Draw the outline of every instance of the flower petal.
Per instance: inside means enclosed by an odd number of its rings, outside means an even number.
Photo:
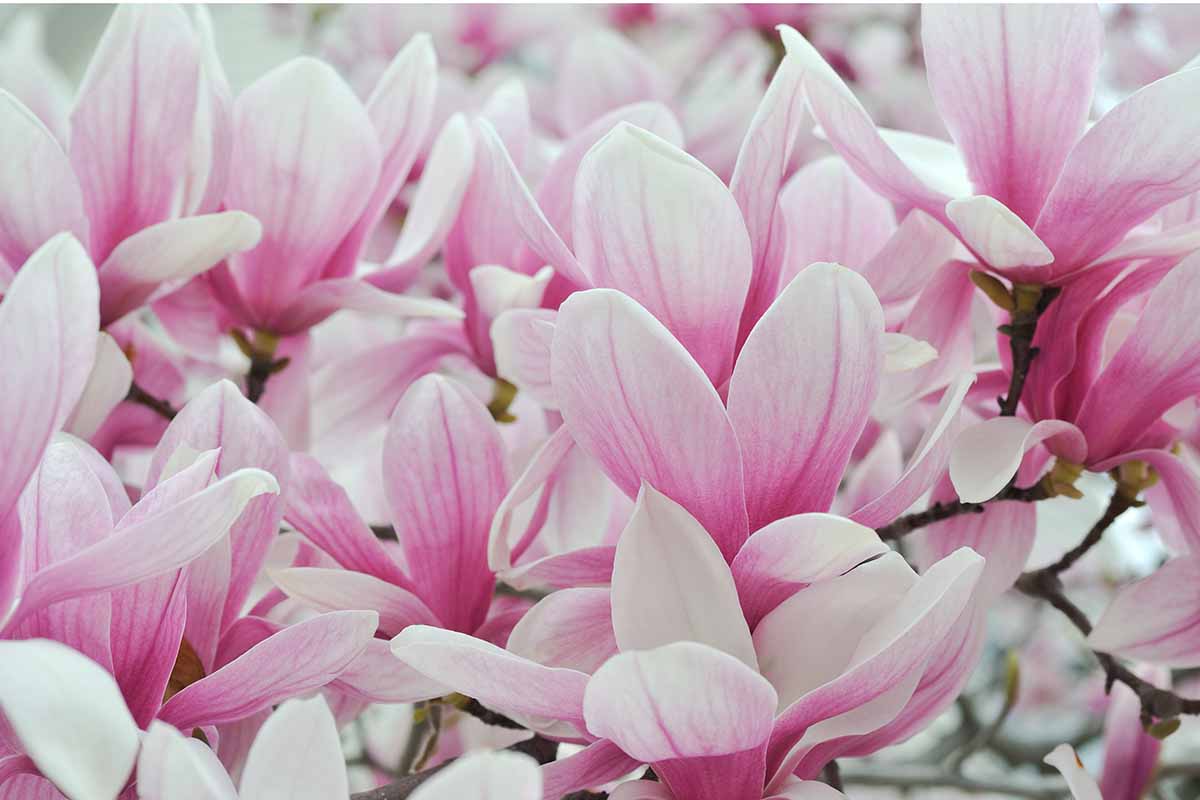
[[[240,781],[240,797],[258,800],[326,800],[349,795],[345,762],[335,719],[324,699],[318,696],[307,700],[293,699],[282,704],[263,724],[249,751]]]
[[[410,592],[367,574],[343,570],[312,567],[295,567],[286,569],[270,571],[271,580],[289,596],[319,611],[362,610],[374,610],[380,614],[379,633],[390,638],[411,624],[437,625],[438,620],[419,598]]]
[[[1017,267],[1036,267],[1054,262],[1055,256],[1020,217],[993,197],[984,194],[950,201],[946,207],[946,215],[955,225],[965,244],[975,252],[985,264],[999,270]]]
[[[1057,769],[1063,776],[1067,783],[1068,789],[1075,800],[1104,800],[1095,781],[1084,769],[1081,761],[1071,745],[1063,743],[1059,745],[1042,760]]]
[[[1016,474],[1026,453],[1045,440],[1057,436],[1057,446],[1071,463],[1082,464],[1088,451],[1088,444],[1074,424],[1058,420],[1044,420],[1034,424],[1017,417],[996,417],[977,424],[963,431],[955,440],[949,463],[949,474],[960,499],[966,502],[984,502],[998,494]]]
[[[609,588],[572,588],[553,592],[529,609],[513,629],[506,648],[517,655],[550,667],[566,667],[590,674],[618,651],[614,633],[612,605]]]
[[[457,800],[468,797],[474,800],[542,800],[542,773],[533,759],[521,754],[500,751],[477,753],[457,760],[423,783],[412,795],[412,800]]]
[[[1165,666],[1178,667],[1200,666],[1200,556],[1189,555],[1170,560],[1147,577],[1122,587],[1097,622],[1088,639],[1089,646],[1097,650]]]
[[[213,750],[200,740],[184,736],[171,726],[154,720],[143,739],[137,766],[137,794],[140,800],[237,800],[238,796],[233,783]]]
[[[132,366],[119,345],[108,333],[100,332],[97,338],[95,359],[91,373],[75,408],[65,425],[65,430],[83,439],[89,439],[97,430],[116,406],[126,398],[133,378]]]
[[[544,798],[559,798],[572,792],[603,785],[628,775],[640,766],[639,762],[631,758],[612,742],[602,739],[565,758],[560,758],[542,767],[544,783]]]

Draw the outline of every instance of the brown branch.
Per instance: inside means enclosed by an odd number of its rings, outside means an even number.
[[[1067,570],[1095,546],[1099,543],[1104,533],[1122,513],[1139,503],[1119,486],[1111,497],[1109,503],[1100,519],[1095,523],[1081,542],[1062,556],[1059,560],[1039,571],[1057,575]]]
[[[250,367],[245,378],[246,398],[257,404],[265,392],[269,378],[287,367],[290,362],[288,357],[276,359],[274,355],[279,342],[279,337],[273,334],[262,332],[255,333],[253,341],[241,331],[235,328],[230,331],[231,336],[244,355],[250,359]]]
[[[1014,306],[1009,323],[998,329],[1009,337],[1012,366],[1009,388],[1006,396],[998,399],[1000,407],[1000,416],[1015,416],[1032,361],[1038,355],[1038,349],[1033,344],[1039,319],[1050,303],[1062,291],[1056,287],[1014,285],[1012,293]]]
[[[168,421],[173,420],[179,411],[168,401],[155,396],[146,391],[135,382],[131,382],[129,390],[125,399],[130,402],[142,405],[149,408]]]
[[[973,513],[983,513],[989,503],[1004,501],[1034,502],[1046,499],[1052,496],[1044,483],[1040,482],[1029,487],[1021,488],[1011,485],[989,500],[981,503],[972,503],[960,501],[936,503],[923,511],[903,516],[876,530],[880,538],[886,540],[895,540],[923,527],[964,514]]]

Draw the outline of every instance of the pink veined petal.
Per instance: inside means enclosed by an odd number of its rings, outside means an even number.
[[[1200,255],[1188,258],[1169,272],[1153,291],[1133,329],[1084,397],[1076,421],[1087,440],[1089,461],[1096,462],[1113,457],[1138,445],[1138,441],[1165,412],[1182,400],[1200,392],[1200,317],[1190,312],[1200,300]]]
[[[802,512],[828,510],[874,401],[883,364],[883,312],[865,279],[847,268],[830,264],[815,264],[800,272],[768,309],[745,342],[729,385],[728,409],[744,458],[747,505],[751,532],[776,519]]]
[[[493,321],[503,312],[509,309],[536,309],[541,305],[548,286],[555,275],[553,268],[547,265],[538,270],[535,274],[529,275],[495,264],[478,265],[469,271],[468,280],[471,288],[465,327],[474,345],[479,361],[485,370],[494,369],[494,356],[491,329]]]
[[[266,413],[248,400],[232,382],[223,380],[210,386],[185,405],[163,434],[151,460],[147,484],[152,487],[158,482],[168,461],[181,446],[196,450],[220,449],[216,469],[218,477],[224,477],[241,468],[264,470],[275,478],[281,491],[287,492],[289,484],[287,446],[275,424]],[[227,624],[240,612],[264,560],[271,541],[277,533],[283,510],[281,497],[273,496],[254,500],[230,530],[228,557],[212,550],[201,559],[228,558],[228,592],[224,601],[223,619]]]
[[[436,318],[457,320],[463,318],[463,312],[452,304],[436,299],[411,296],[384,291],[368,282],[353,278],[336,278],[312,282],[297,293],[292,301],[274,317],[273,329],[280,334],[299,333],[320,322],[339,310],[350,310],[364,313],[402,317]]]
[[[1162,747],[1162,741],[1146,732],[1141,721],[1141,703],[1134,691],[1124,684],[1114,685],[1104,724],[1105,752],[1103,769],[1100,782],[1101,796],[1116,800],[1139,800],[1151,785]],[[1140,677],[1155,685],[1169,689],[1171,679],[1170,672],[1164,668],[1144,668],[1138,670]]]
[[[182,213],[186,215],[211,213],[218,210],[228,177],[229,161],[232,139],[232,92],[216,47],[211,16],[205,7],[189,7],[191,21],[195,28],[200,46],[200,64],[196,111],[194,115],[189,157],[180,194],[182,198]]]
[[[368,237],[385,213],[405,181],[423,143],[433,120],[437,86],[437,59],[431,39],[427,34],[417,34],[400,50],[380,77],[366,103],[366,110],[381,146],[381,161],[379,177],[361,214],[332,257],[327,277],[351,276]]]
[[[921,670],[931,656],[931,650],[954,624],[971,601],[975,586],[983,568],[983,559],[964,547],[931,567],[883,620],[869,630],[860,642],[847,668],[840,676],[808,693],[783,710],[777,719],[768,750],[768,771],[774,786],[794,765],[792,750],[811,727],[832,720],[836,731],[839,715],[852,715],[882,700],[881,708],[870,708],[864,719],[853,719],[851,729],[873,729],[895,717],[915,689]]]
[[[955,440],[949,463],[949,474],[959,498],[966,502],[984,502],[999,493],[1016,474],[1025,455],[1034,447],[1052,437],[1057,437],[1056,450],[1068,461],[1075,464],[1084,464],[1089,444],[1075,426],[1062,420],[1043,420],[1033,424],[1019,417],[997,417],[977,424],[963,431]]]
[[[438,620],[419,598],[408,591],[367,574],[342,570],[311,567],[296,567],[270,572],[271,580],[288,595],[319,611],[356,610],[375,610],[380,614],[379,633],[390,638],[411,624],[437,625]]]
[[[739,347],[754,325],[772,302],[778,290],[786,243],[784,214],[779,209],[780,193],[792,156],[795,143],[808,119],[802,87],[803,68],[798,59],[784,58],[772,78],[752,119],[740,148],[729,186],[742,212],[752,247],[752,273],[739,329]]]
[[[506,583],[518,589],[525,589],[546,586],[557,588],[606,585],[610,583],[614,564],[616,547],[612,545],[600,545],[591,547],[585,547],[559,554],[546,556],[504,571],[501,576]]]
[[[1200,160],[1186,144],[1195,138],[1198,123],[1185,113],[1187,99],[1200,91],[1200,72],[1185,69],[1150,84],[1130,96],[1099,120],[1074,147],[1033,229],[1055,255],[1054,280],[1059,280],[1100,257],[1131,230],[1164,206],[1200,189]]]
[[[537,718],[582,723],[584,691],[589,676],[577,670],[544,666],[471,636],[447,630],[418,625],[407,628],[391,641],[392,654],[414,669],[478,700],[489,709]]]
[[[946,207],[946,215],[955,226],[964,243],[988,266],[1001,270],[1022,267],[1040,267],[1054,262],[1054,255],[1022,219],[1018,215],[991,196],[979,195],[951,200]]]
[[[239,293],[258,325],[268,325],[304,285],[322,277],[327,261],[358,218],[378,180],[381,157],[376,132],[359,100],[330,66],[302,56],[267,73],[239,95],[234,106],[234,130],[229,182],[224,199],[225,206],[248,212],[260,220],[264,232],[259,246],[228,261]]]
[[[335,719],[323,697],[319,696],[307,700],[293,699],[282,704],[261,727],[249,751],[239,785],[242,800],[328,800],[349,795],[345,762]]]
[[[759,655],[761,673],[778,692],[780,706],[785,708],[808,692],[837,678],[849,666],[865,634],[902,601],[918,579],[899,554],[889,553],[840,575],[832,575],[800,589],[763,617],[755,629],[754,646]]]
[[[37,250],[9,286],[0,307],[0,347],[5,355],[6,368],[0,371],[0,439],[6,456],[0,462],[0,517],[11,509],[54,432],[64,424],[84,389],[95,360],[98,319],[98,292],[94,269],[79,243],[68,233],[57,235]]]
[[[482,403],[462,385],[444,377],[431,374],[415,382],[394,410],[385,441],[383,463],[384,487],[409,576],[416,592],[447,628],[472,632],[485,618],[495,578],[487,563],[488,536],[492,519],[508,485],[506,454],[496,425]]]
[[[576,791],[606,784],[627,775],[641,764],[627,755],[616,744],[602,739],[567,757],[556,760],[542,767],[544,786],[543,800],[558,800],[564,795]]]
[[[1200,553],[1200,474],[1191,463],[1164,450],[1139,450],[1093,465],[1095,470],[1106,470],[1126,461],[1140,460],[1149,463],[1159,476],[1159,483],[1152,491],[1151,498],[1166,496],[1166,509],[1154,506],[1155,513],[1162,511],[1172,516],[1183,546],[1189,552]]]
[[[968,373],[963,375],[944,391],[937,407],[931,416],[932,421],[917,444],[901,476],[888,489],[860,507],[849,515],[852,520],[868,527],[880,527],[896,519],[915,503],[933,484],[944,471],[952,453],[952,446],[964,423],[961,412],[963,400],[976,378],[973,374]]]
[[[610,800],[675,800],[675,797],[669,789],[660,782],[647,780],[637,780],[620,783],[609,795]]]
[[[549,225],[556,231],[568,247],[572,246],[571,226],[575,181],[581,162],[594,145],[620,123],[625,122],[647,131],[676,146],[682,146],[683,135],[678,122],[668,107],[658,102],[640,102],[616,109],[595,120],[568,139],[540,182],[535,193],[536,201]]]
[[[1032,225],[1087,120],[1102,51],[1103,25],[1098,8],[1090,6],[980,6],[930,6],[922,9],[921,31],[930,87],[940,115],[965,156],[976,191],[995,198]],[[1057,46],[1064,41],[1072,42],[1070,49]]]
[[[1088,639],[1089,646],[1100,651],[1171,667],[1200,666],[1200,556],[1188,555],[1170,560],[1149,576],[1121,588],[1098,621]]]
[[[706,645],[689,642],[677,642],[653,649],[619,654],[599,669],[588,684],[583,708],[590,733],[615,743],[632,758],[653,763],[657,774],[676,796],[702,800],[759,800],[764,776],[763,749],[770,734],[777,700],[776,692],[764,678],[736,658]]]
[[[219,213],[166,221],[146,227],[118,243],[99,268],[102,324],[108,325],[147,303],[164,284],[182,282],[208,269],[228,256],[255,247],[263,232],[257,220],[239,210]]]
[[[622,651],[646,650],[678,641],[698,642],[729,654],[756,671],[758,666],[750,633],[742,613],[732,573],[715,542],[690,513],[647,483],[643,482],[633,514],[618,541],[612,579],[612,623],[616,641]]]
[[[786,228],[787,249],[780,284],[785,286],[808,265],[819,262],[837,262],[859,271],[883,248],[896,229],[896,217],[891,203],[870,189],[838,157],[826,157],[805,165],[784,186],[778,201]]]
[[[946,228],[923,211],[913,210],[907,214],[888,240],[866,263],[852,265],[866,278],[881,301],[885,305],[902,302],[918,294],[928,283],[936,270],[950,260],[958,243],[955,237]]]
[[[686,153],[654,135],[623,122],[598,142],[581,162],[575,182],[572,231],[576,256],[596,286],[622,290],[653,314],[685,346],[716,386],[724,383],[732,367],[737,328],[751,274],[751,244],[735,198],[716,175]],[[694,234],[697,229],[706,231],[703,240]]]
[[[522,472],[512,484],[494,514],[489,535],[489,567],[498,572],[512,567],[514,559],[513,548],[520,545],[519,538],[524,532],[514,527],[526,523],[525,515],[518,513],[522,506],[545,490],[554,475],[564,469],[568,457],[576,446],[566,425],[557,428],[529,459]]]
[[[521,754],[500,751],[478,753],[460,758],[422,784],[412,795],[412,800],[456,800],[469,797],[473,800],[543,800],[543,775],[534,759]]]
[[[111,18],[85,74],[71,117],[70,158],[79,180],[90,225],[90,253],[97,262],[103,262],[123,239],[150,225],[164,221],[175,213],[188,156],[200,82],[200,46],[196,35],[182,8],[167,6],[128,7],[116,10]]]
[[[97,337],[95,357],[91,373],[73,412],[65,424],[65,430],[83,439],[89,439],[98,429],[113,409],[126,398],[133,376],[132,366],[118,343],[108,333],[100,332]]]
[[[961,547],[970,547],[986,559],[977,591],[982,598],[996,598],[1011,587],[1024,569],[1034,545],[1037,532],[1037,512],[1033,504],[1014,501],[989,504],[983,513],[964,515],[932,525],[917,534],[913,540],[915,563],[927,567]],[[996,531],[1004,531],[1004,535],[996,535]]]
[[[529,609],[513,629],[505,647],[515,654],[550,667],[566,667],[590,674],[618,652],[613,626],[613,612],[609,588],[592,588],[571,588],[553,592]]]
[[[288,698],[318,689],[336,678],[366,646],[373,637],[379,617],[374,611],[343,611],[323,614],[288,627],[264,640],[221,668],[181,690],[162,707],[158,718],[186,732],[203,725],[216,725],[241,719]]]
[[[15,270],[36,250],[56,233],[67,230],[86,243],[88,236],[88,221],[84,212],[82,193],[68,158],[54,136],[30,110],[8,92],[0,91],[0,146],[6,154],[0,166],[0,262]]]
[[[403,291],[442,245],[455,222],[463,196],[469,185],[475,165],[475,145],[466,118],[457,114],[447,121],[438,135],[427,158],[403,228],[383,269],[365,277],[369,283],[391,291]]]
[[[141,729],[150,724],[161,705],[183,638],[187,613],[185,580],[178,571],[128,586],[111,593],[110,648],[114,674],[136,723]]]
[[[787,598],[809,585],[834,578],[867,561],[890,551],[873,530],[855,522],[831,514],[810,513],[786,517],[765,526],[750,537],[734,559],[731,567],[745,617],[753,629],[762,618]]]
[[[237,471],[201,490],[140,517],[135,523],[119,525],[113,534],[68,558],[40,571],[25,588],[17,615],[8,623],[13,626],[21,619],[55,602],[108,591],[179,568],[202,553],[226,533],[250,500],[261,494],[278,492],[278,485],[271,475],[260,470],[248,469]],[[202,461],[189,469],[211,474],[212,461]],[[171,482],[190,480],[186,472],[163,484],[160,490],[168,492]]]
[[[401,661],[394,656],[387,641],[376,638],[370,640],[362,652],[361,651],[328,687],[368,702],[389,703],[412,703],[444,696],[453,692],[453,688],[440,683],[424,675]]]
[[[659,66],[642,52],[626,37],[606,28],[576,36],[564,50],[565,56],[556,68],[555,111],[560,130],[569,133],[580,130],[606,113],[620,107],[640,101],[666,101],[669,94],[668,79]]]
[[[232,781],[212,749],[200,740],[184,736],[169,725],[154,720],[143,739],[137,765],[137,795],[140,800],[239,800]]]
[[[1095,780],[1085,770],[1078,756],[1070,745],[1065,743],[1059,745],[1048,755],[1043,760],[1061,773],[1074,800],[1106,800],[1102,796]]]
[[[510,309],[497,316],[491,326],[490,333],[498,375],[504,377],[535,398],[546,410],[555,410],[557,406],[551,381],[550,356],[557,312],[549,309]]]
[[[576,293],[561,305],[552,348],[551,367],[552,380],[566,426],[581,448],[598,461],[611,480],[629,497],[634,497],[644,480],[687,509],[714,539],[728,562],[748,535],[742,484],[742,461],[734,431],[715,388],[684,348],[653,316],[627,296],[611,290],[599,289]]]
[[[786,50],[785,61],[791,59],[800,72],[808,107],[833,148],[869,186],[890,199],[919,208],[940,221],[945,221],[944,206],[950,198],[914,172],[883,137],[863,107],[842,80],[810,43],[792,28],[782,24],[779,28]]]
[[[290,458],[291,482],[284,519],[308,540],[335,560],[344,568],[369,575],[404,588],[411,587],[400,567],[357,513],[344,489],[332,480],[317,460],[303,453],[293,453]]]
[[[61,643],[44,640],[0,641],[0,709],[24,750],[41,772],[72,800],[110,800],[121,791],[134,765],[138,749],[137,729],[113,679],[102,667]]]

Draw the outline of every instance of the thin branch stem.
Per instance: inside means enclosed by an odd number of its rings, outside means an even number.
[[[139,404],[149,408],[168,421],[173,420],[179,411],[168,401],[152,395],[135,382],[131,382],[130,388],[126,397],[127,401]]]
[[[1137,501],[1129,497],[1119,486],[1114,492],[1103,514],[1080,543],[1066,553],[1056,562],[1046,567],[1042,571],[1057,575],[1067,570],[1099,543],[1104,533],[1115,521],[1125,511],[1137,505]]]
[[[1041,482],[1032,486],[1021,488],[1011,485],[993,498],[985,502],[973,503],[958,501],[935,504],[923,511],[903,516],[876,530],[881,539],[888,540],[898,539],[916,530],[963,514],[984,512],[988,504],[1000,501],[1034,502],[1047,499],[1052,495]]]
[[[1012,292],[1015,306],[1008,324],[1000,327],[1000,331],[1009,337],[1012,368],[1008,393],[1002,398],[998,398],[1001,416],[1015,416],[1020,404],[1020,400],[1032,361],[1038,355],[1038,349],[1033,344],[1039,319],[1049,304],[1059,293],[1060,289],[1053,287],[1014,285]]]

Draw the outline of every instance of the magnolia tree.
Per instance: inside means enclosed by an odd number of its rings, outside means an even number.
[[[0,62],[0,799],[89,800],[803,800],[986,796],[1120,800],[1200,797],[1200,70],[1200,11],[1080,6],[170,7],[117,7],[77,81],[68,77],[89,16],[79,9],[27,9],[6,16]]]

